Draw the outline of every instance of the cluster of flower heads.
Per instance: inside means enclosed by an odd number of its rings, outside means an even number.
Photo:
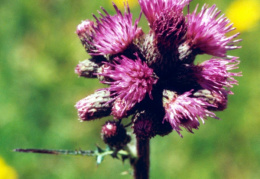
[[[238,82],[233,78],[242,74],[229,71],[238,68],[239,61],[237,57],[226,55],[229,50],[241,48],[235,44],[241,40],[236,38],[238,34],[230,36],[226,34],[235,29],[230,22],[215,6],[204,5],[199,12],[197,5],[194,11],[190,13],[189,6],[190,0],[139,0],[142,11],[139,17],[134,21],[128,5],[125,5],[124,14],[113,4],[116,11],[116,15],[111,15],[103,8],[104,13],[99,12],[100,18],[94,16],[96,22],[89,20],[83,21],[77,28],[77,33],[83,45],[92,58],[80,62],[74,71],[80,76],[88,78],[98,78],[102,84],[108,84],[107,88],[99,89],[93,94],[79,101],[76,106],[80,120],[87,121],[111,115],[114,117],[115,121],[106,123],[103,134],[114,132],[122,118],[132,116],[132,128],[137,137],[144,138],[149,138],[159,135],[163,136],[174,130],[181,136],[182,128],[186,128],[190,133],[194,129],[198,129],[200,122],[210,117],[218,119],[213,111],[220,111],[225,109],[227,105],[227,96],[232,93],[231,88]],[[148,21],[150,30],[146,35],[138,25],[142,12]],[[201,54],[213,55],[211,59],[200,63],[195,63],[195,57]],[[183,10],[187,5],[188,13],[184,14]],[[114,136],[110,134],[108,137]]]

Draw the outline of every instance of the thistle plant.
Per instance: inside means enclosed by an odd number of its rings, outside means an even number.
[[[241,40],[236,37],[240,34],[229,35],[235,29],[228,19],[217,8],[215,4],[211,6],[204,4],[201,8],[197,5],[194,11],[190,11],[189,5],[192,0],[138,0],[141,7],[140,17],[134,20],[127,3],[124,12],[120,11],[114,3],[115,15],[111,15],[101,6],[102,12],[98,11],[99,17],[93,15],[95,20],[85,20],[77,26],[76,32],[83,46],[90,57],[77,65],[75,71],[80,77],[89,78],[96,78],[108,87],[97,90],[92,94],[78,101],[75,106],[78,111],[78,116],[81,121],[87,121],[94,120],[111,115],[113,120],[105,121],[101,131],[101,137],[109,148],[105,149],[97,148],[96,152],[86,152],[90,155],[97,156],[98,164],[102,161],[104,156],[108,154],[117,158],[121,156],[122,160],[128,159],[134,170],[133,174],[136,179],[149,178],[149,140],[157,135],[165,136],[172,132],[176,132],[181,137],[184,128],[191,133],[209,118],[219,119],[214,112],[223,110],[227,108],[228,95],[233,94],[231,88],[238,83],[234,77],[241,76],[241,72],[230,72],[238,68],[239,58],[227,54],[230,51],[241,47],[236,44]],[[142,13],[147,20],[150,29],[147,34],[138,26]],[[206,53],[212,58],[201,63],[196,62],[195,57]],[[136,137],[136,153],[129,148],[129,143]],[[130,119],[130,123],[124,126],[124,118]],[[186,6],[188,10],[186,15],[183,10]]]
[[[99,89],[93,94],[77,102],[76,106],[80,121],[94,120],[111,114],[115,120],[106,122],[102,129],[102,136],[105,143],[117,150],[125,148],[130,140],[126,133],[125,127],[121,123],[124,118],[131,118],[130,125],[137,140],[137,160],[132,163],[135,170],[135,178],[148,178],[149,164],[149,139],[157,135],[164,136],[175,130],[182,137],[181,131],[185,129],[193,134],[193,129],[199,129],[200,123],[204,123],[207,118],[219,119],[213,111],[223,111],[227,106],[227,96],[232,93],[231,88],[238,83],[233,77],[241,76],[241,72],[229,72],[238,67],[239,62],[238,57],[228,55],[227,52],[241,47],[236,45],[240,40],[235,38],[240,34],[226,35],[235,29],[228,19],[217,9],[216,5],[210,6],[204,4],[200,11],[198,4],[193,12],[190,12],[189,5],[192,0],[139,0],[142,12],[146,18],[150,29],[148,33],[144,33],[138,25],[141,15],[134,22],[128,4],[125,5],[125,11],[121,12],[114,3],[116,14],[111,16],[104,8],[102,13],[98,11],[100,18],[94,15],[95,21],[86,20],[79,24],[76,31],[85,49],[90,54],[91,58],[79,63],[75,71],[79,76],[90,78],[98,78],[102,84],[108,84],[107,88]],[[196,55],[207,54],[213,57],[199,64],[195,62]],[[184,14],[183,10],[187,5],[188,13]]]

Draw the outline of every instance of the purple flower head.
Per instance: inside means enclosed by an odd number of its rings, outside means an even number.
[[[176,92],[171,91],[167,90],[163,90],[163,105],[165,109],[165,115],[164,120],[169,122],[172,126],[174,130],[178,132],[181,137],[182,135],[180,134],[181,128],[179,127],[183,127],[187,129],[188,129],[188,131],[192,132],[192,128],[197,129],[198,129],[199,123],[199,118],[201,119],[203,123],[205,118],[210,117],[217,118],[214,113],[211,112],[206,109],[209,106],[213,106],[205,101],[199,99],[190,97],[191,93],[192,92],[187,92],[181,95],[177,95]]]
[[[155,77],[152,69],[148,67],[146,63],[142,62],[140,58],[137,55],[135,60],[130,59],[122,55],[121,58],[116,58],[114,63],[107,63],[111,68],[98,75],[101,75],[112,80],[107,81],[102,82],[111,86],[107,89],[111,92],[111,96],[115,98],[116,100],[113,107],[113,113],[115,118],[121,118],[125,116],[127,111],[131,109],[136,103],[140,103],[144,98],[147,94],[152,98],[151,92],[154,84],[156,84],[157,80]]]
[[[126,8],[127,9],[124,14],[122,14],[115,4],[113,4],[116,11],[116,14],[112,16],[108,14],[106,10],[102,8],[103,12],[104,10],[105,15],[103,15],[100,11],[101,18],[99,19],[94,15],[97,24],[94,29],[95,33],[93,37],[93,41],[88,43],[91,43],[95,48],[89,53],[92,55],[100,55],[117,54],[124,51],[128,46],[132,44],[133,40],[136,36],[140,34],[140,30],[137,26],[140,19],[140,16],[135,22],[133,26],[132,23],[132,15],[130,11],[128,4]]]
[[[80,77],[96,78],[102,83],[108,86],[81,100],[76,105],[79,117],[82,121],[91,120],[110,115],[117,119],[116,123],[120,124],[122,118],[132,116],[130,124],[137,138],[149,138],[159,135],[164,136],[175,130],[181,136],[182,127],[192,133],[194,129],[199,129],[200,121],[204,122],[208,117],[218,119],[212,111],[222,111],[227,107],[228,95],[232,94],[231,88],[238,83],[235,77],[241,76],[241,72],[230,72],[238,68],[238,58],[226,54],[228,50],[240,48],[234,44],[240,40],[235,40],[238,34],[228,37],[227,34],[234,29],[227,18],[220,16],[220,12],[215,5],[209,7],[205,4],[199,13],[197,7],[191,14],[188,7],[188,15],[183,12],[184,6],[189,6],[190,0],[138,0],[142,10],[147,19],[151,30],[146,34],[137,25],[140,18],[132,24],[132,15],[127,5],[123,15],[114,4],[116,15],[110,15],[102,8],[105,14],[100,13],[101,19],[94,16],[96,20],[95,24],[91,21],[84,21],[78,28],[77,33],[87,51],[92,56],[90,60],[81,62],[76,68],[76,72]],[[211,59],[198,64],[193,63],[197,56],[204,53],[212,55]],[[108,123],[108,128],[104,127],[104,132],[111,127]]]
[[[189,4],[192,0],[138,0],[141,7],[142,11],[146,17],[149,23],[150,27],[154,26],[153,25],[153,23],[158,17],[162,13],[169,10],[173,11],[177,13],[181,13],[184,7]]]
[[[222,15],[218,17],[221,12],[216,7],[216,5],[211,6],[209,9],[207,5],[204,5],[201,10],[202,11],[197,14],[198,5],[195,10],[192,14],[188,14],[187,17],[188,28],[187,35],[187,42],[196,53],[200,54],[204,53],[220,57],[226,57],[227,50],[230,50],[240,48],[240,47],[233,44],[241,40],[233,40],[240,34],[238,33],[229,37],[225,37],[227,33],[235,29],[227,18]]]
[[[238,66],[239,62],[237,59],[238,58],[234,58],[230,60],[220,59],[212,59],[205,61],[197,66],[195,68],[195,72],[194,72],[199,84],[203,87],[202,88],[217,92],[221,91],[223,87],[226,87],[228,90],[233,87],[234,84],[237,85],[237,80],[235,80],[233,76],[241,76],[241,73],[228,72],[230,71],[228,70],[238,69],[237,64]]]

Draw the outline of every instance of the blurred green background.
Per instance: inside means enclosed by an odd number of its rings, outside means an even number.
[[[0,155],[9,165],[15,169],[20,179],[58,179],[131,178],[129,175],[123,176],[120,173],[130,168],[127,162],[123,165],[120,161],[107,157],[101,165],[97,167],[94,158],[82,157],[13,153],[11,149],[18,148],[76,149],[94,149],[95,144],[105,145],[101,141],[99,132],[105,119],[81,123],[77,119],[77,114],[74,105],[78,100],[95,91],[100,85],[97,80],[85,79],[78,78],[74,72],[74,68],[78,62],[88,58],[75,32],[77,26],[83,19],[93,19],[92,14],[102,6],[110,12],[115,13],[109,0],[92,1],[86,0],[1,0],[0,5],[0,105]],[[240,69],[243,73],[243,77],[238,78],[240,86],[235,86],[233,90],[235,94],[230,96],[228,109],[217,114],[222,119],[221,121],[210,119],[193,134],[183,132],[184,138],[180,138],[176,131],[165,137],[154,137],[151,142],[151,170],[150,175],[152,179],[163,178],[224,179],[254,179],[260,177],[260,74],[260,26],[256,23],[255,26],[242,32],[240,38],[244,39],[240,44],[244,48],[229,53],[240,57],[241,62]],[[206,1],[192,0],[191,10],[197,3],[201,5],[205,2],[211,5],[215,2],[219,8],[225,12],[232,1],[230,0]],[[134,6],[132,10],[134,17],[138,17],[140,10],[139,6]],[[147,31],[146,21],[143,15],[140,25]]]

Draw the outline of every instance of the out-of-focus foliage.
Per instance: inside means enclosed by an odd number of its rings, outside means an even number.
[[[4,157],[7,163],[15,169],[20,179],[61,179],[132,178],[128,176],[122,176],[121,172],[128,170],[130,166],[126,162],[123,166],[120,161],[108,158],[97,168],[94,159],[86,157],[56,156],[30,154],[12,153],[13,148],[84,149],[94,149],[96,143],[104,146],[100,138],[100,129],[105,119],[81,123],[77,119],[77,114],[73,104],[84,96],[91,93],[100,86],[97,80],[89,80],[78,78],[74,73],[74,68],[78,62],[88,57],[75,33],[76,27],[84,18],[93,19],[92,14],[102,6],[111,13],[115,13],[109,0],[94,1],[80,0],[75,1],[69,0],[26,0],[22,1],[16,0],[2,0],[0,7],[0,20],[1,24],[0,33],[0,125],[0,155]],[[256,26],[249,32],[242,32],[241,36],[243,48],[230,53],[240,57],[241,63],[240,68],[243,72],[243,77],[238,78],[240,85],[233,88],[235,95],[230,96],[228,109],[217,114],[223,120],[210,119],[196,131],[194,135],[184,132],[184,138],[180,138],[176,132],[164,137],[155,137],[151,142],[151,178],[195,178],[203,179],[214,178],[218,179],[226,178],[231,179],[258,178],[260,174],[260,129],[259,111],[260,103],[260,42],[260,26]],[[228,0],[192,0],[191,11],[197,2],[201,5],[205,2],[211,5],[215,2],[220,9],[226,11],[232,1]],[[140,8],[135,5],[132,9],[135,17],[139,17]],[[140,26],[148,26],[143,15]],[[250,13],[245,13],[246,19]]]

